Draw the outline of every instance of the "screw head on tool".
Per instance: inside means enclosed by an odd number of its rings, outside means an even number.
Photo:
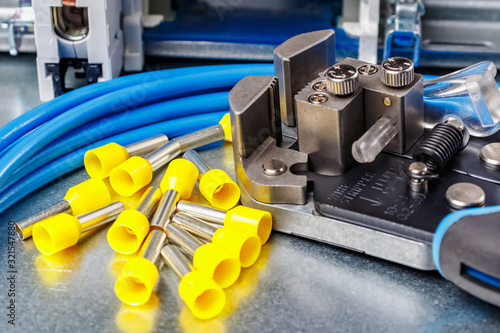
[[[325,71],[325,77],[326,89],[332,94],[338,96],[344,96],[352,94],[358,86],[358,72],[355,67],[345,64],[338,64],[331,67]]]
[[[406,58],[402,57],[393,57],[385,60],[381,65],[381,71],[382,73],[381,78],[383,83],[388,86],[397,88],[406,86],[413,82],[414,78],[414,65],[412,61]]]

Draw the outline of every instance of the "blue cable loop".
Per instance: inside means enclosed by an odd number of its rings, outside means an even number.
[[[246,68],[262,68],[262,66],[268,66],[267,73],[273,73],[272,65],[252,64],[245,64],[243,65],[223,65],[192,67],[154,71],[130,75],[99,83],[92,84],[69,92],[52,100],[42,104],[21,115],[1,128],[0,129],[0,152],[3,152],[8,147],[13,144],[20,138],[46,122],[58,116],[66,111],[95,98],[109,93],[121,89],[150,81],[156,81],[198,73],[205,72],[215,72],[222,69],[232,69],[236,71]]]
[[[40,168],[16,183],[0,195],[0,214],[8,208],[26,196],[31,193],[61,176],[83,166],[83,158],[86,151],[109,143],[114,142],[124,146],[160,134],[164,134],[170,137],[174,137],[188,133],[217,124],[220,120],[228,111],[224,111],[175,119],[162,122],[142,127],[101,140],[63,156]]]
[[[200,95],[165,101],[159,103],[147,105],[131,111],[125,114],[119,114],[98,120],[69,132],[59,138],[34,155],[25,163],[10,177],[6,181],[4,185],[0,187],[0,193],[25,176],[37,169],[57,158],[81,147],[116,134],[139,127],[161,121],[200,114],[225,110],[229,109],[228,96],[228,92],[219,92],[202,95]]]
[[[19,167],[38,151],[65,133],[93,119],[117,112],[121,112],[149,103],[179,95],[217,87],[228,87],[232,86],[245,76],[259,74],[267,74],[273,66],[267,65],[243,67],[237,72],[233,69],[228,69],[188,75],[181,77],[129,87],[101,96],[82,104],[47,122],[23,137],[16,146],[11,148],[0,160],[0,187],[6,182],[6,178],[10,177]],[[135,99],[130,102],[130,98]]]

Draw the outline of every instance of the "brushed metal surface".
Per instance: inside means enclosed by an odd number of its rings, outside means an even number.
[[[16,327],[7,324],[6,308],[1,311],[0,332],[135,332],[234,332],[334,331],[363,332],[439,331],[456,332],[475,331],[494,332],[500,327],[500,309],[470,296],[442,278],[437,272],[420,271],[352,251],[281,233],[274,232],[255,265],[243,271],[236,284],[225,290],[228,301],[223,313],[212,320],[199,321],[192,316],[177,295],[178,280],[170,269],[163,267],[151,300],[145,306],[133,307],[122,305],[114,294],[114,283],[127,257],[116,255],[106,241],[107,226],[87,232],[77,245],[51,257],[45,257],[39,254],[32,241],[15,240],[15,280]],[[7,278],[8,242],[8,221],[22,219],[61,200],[67,188],[87,179],[84,169],[65,176],[29,196],[0,216],[0,298],[3,308],[7,306],[9,282]],[[21,89],[13,89],[6,95],[2,94],[2,118],[14,116],[9,110],[24,108],[19,105],[36,105],[38,101],[30,98],[37,90],[35,75],[35,57],[13,58],[23,60],[4,62],[7,55],[0,55],[0,74],[9,66],[17,67],[19,72],[32,71],[33,75]],[[212,167],[225,169],[234,178],[232,150],[228,143],[223,148],[199,153]],[[0,87],[15,86],[10,77],[0,75]],[[196,189],[192,199],[208,204]]]

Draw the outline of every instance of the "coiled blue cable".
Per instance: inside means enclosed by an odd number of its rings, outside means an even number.
[[[121,89],[150,81],[156,81],[198,73],[207,72],[214,72],[224,69],[231,69],[238,71],[243,68],[250,68],[268,66],[267,72],[272,73],[273,71],[272,65],[260,65],[247,64],[243,65],[223,65],[192,67],[165,70],[148,72],[121,77],[104,82],[92,84],[67,93],[52,100],[42,104],[23,114],[7,124],[0,129],[0,152],[14,143],[20,138],[34,129],[66,111],[95,98],[109,93]]]
[[[12,176],[7,179],[5,183],[0,189],[0,193],[30,173],[55,159],[72,151],[94,142],[131,129],[162,121],[199,114],[226,110],[229,108],[228,97],[228,92],[218,92],[202,95],[200,95],[165,101],[159,103],[147,105],[123,114],[114,115],[94,122],[69,132],[56,140],[34,155],[15,172]]]
[[[160,134],[165,134],[170,137],[174,137],[188,133],[217,124],[220,120],[228,111],[224,111],[175,119],[161,122],[154,124],[145,126],[104,139],[65,155],[38,169],[13,185],[0,195],[0,214],[14,204],[29,194],[56,179],[62,175],[72,171],[83,166],[83,157],[86,151],[106,144],[111,142],[115,142],[124,146]]]
[[[138,106],[190,92],[196,92],[217,87],[228,87],[232,86],[245,76],[259,74],[267,74],[272,67],[271,65],[251,66],[251,68],[242,66],[237,73],[233,68],[220,70],[216,72],[197,73],[162,81],[152,82],[145,84],[122,89],[96,98],[80,105],[53,119],[26,135],[0,159],[0,187],[6,182],[6,178],[10,177],[18,168],[32,156],[48,144],[70,130],[101,116],[124,111]]]

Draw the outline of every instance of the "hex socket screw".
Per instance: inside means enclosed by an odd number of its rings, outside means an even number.
[[[90,230],[115,220],[118,215],[125,209],[123,203],[119,202],[114,202],[109,205],[86,214],[75,216],[63,213],[50,217],[43,221],[34,225],[33,230],[33,238],[35,245],[43,255],[51,255],[70,247],[77,243],[82,233]]]
[[[113,189],[119,194],[126,197],[130,196],[149,184],[153,177],[153,172],[157,170],[171,161],[182,153],[220,140],[231,140],[230,131],[231,133],[229,114],[222,118],[219,124],[176,138],[144,157],[134,156],[113,169],[110,174],[110,183]]]
[[[240,196],[240,191],[239,187],[229,176],[224,170],[218,169],[213,169],[200,157],[198,153],[193,150],[186,151],[183,157],[196,165],[200,173],[199,189],[201,193],[209,202],[213,206],[217,208],[226,210],[232,208],[239,202]]]
[[[195,317],[201,319],[209,319],[214,317],[220,313],[224,307],[226,302],[226,296],[222,289],[206,274],[200,271],[192,270],[188,258],[174,245],[167,244],[161,251],[161,258],[166,264],[171,269],[179,279],[178,294]]]
[[[81,215],[95,210],[110,204],[111,200],[109,190],[105,183],[99,179],[90,179],[70,188],[62,201],[20,222],[15,223],[16,232],[19,238],[25,240],[31,237],[34,224],[61,213],[76,215]]]
[[[109,143],[100,147],[89,150],[85,153],[84,160],[84,166],[89,176],[93,178],[103,179],[109,177],[111,170],[127,160],[132,156],[144,156],[164,145],[169,141],[168,136],[161,134],[156,136],[130,144],[131,145],[122,146],[116,143]]]

